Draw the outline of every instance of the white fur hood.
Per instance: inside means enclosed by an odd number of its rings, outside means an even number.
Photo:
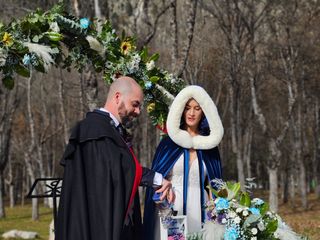
[[[199,86],[191,85],[183,89],[175,98],[170,108],[167,120],[167,129],[169,137],[177,144],[185,148],[204,149],[210,149],[216,147],[220,142],[223,136],[224,132],[223,126],[216,107],[214,103],[208,94],[203,88]],[[210,136],[202,136],[200,135],[192,137],[187,131],[180,129],[180,123],[183,112],[186,104],[190,98],[195,99],[198,103],[202,109],[207,119],[209,125],[210,131]]]

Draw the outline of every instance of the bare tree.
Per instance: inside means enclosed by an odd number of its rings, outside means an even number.
[[[9,158],[9,153],[11,134],[12,127],[13,115],[17,107],[17,93],[18,91],[16,86],[14,90],[10,91],[5,89],[0,89],[0,100],[1,104],[0,119],[0,218],[5,218],[5,212],[3,195],[4,191],[3,186],[4,188],[4,171],[7,165]]]

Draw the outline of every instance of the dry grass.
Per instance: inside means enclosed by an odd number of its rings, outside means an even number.
[[[283,204],[280,206],[279,213],[280,215],[288,225],[292,227],[295,231],[308,237],[312,240],[320,240],[320,200],[316,198],[314,194],[310,194],[308,198],[308,205],[309,205],[307,210],[302,209],[299,199],[293,204]]]

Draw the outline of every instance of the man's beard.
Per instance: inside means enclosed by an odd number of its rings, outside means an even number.
[[[121,120],[121,124],[124,125],[122,126],[128,129],[132,128],[134,124],[133,121],[134,123],[135,116],[130,116],[130,114],[128,114],[128,112],[126,108],[124,103],[122,102],[119,107],[119,116]],[[122,110],[124,113],[123,115],[121,112]]]
[[[131,118],[127,115],[122,117],[121,118],[122,124],[125,128],[129,129],[133,127],[133,123],[134,119],[129,119]]]

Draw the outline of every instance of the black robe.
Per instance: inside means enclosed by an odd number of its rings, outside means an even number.
[[[138,190],[134,197],[134,203],[129,206],[129,202],[132,191],[136,173],[136,167],[134,159],[129,149],[113,125],[110,117],[104,112],[95,111],[87,114],[86,118],[78,123],[73,130],[61,162],[64,167],[64,173],[62,191],[59,205],[56,234],[56,240],[106,240],[141,239],[141,217]],[[144,168],[140,185],[152,186],[153,182],[154,172]]]

